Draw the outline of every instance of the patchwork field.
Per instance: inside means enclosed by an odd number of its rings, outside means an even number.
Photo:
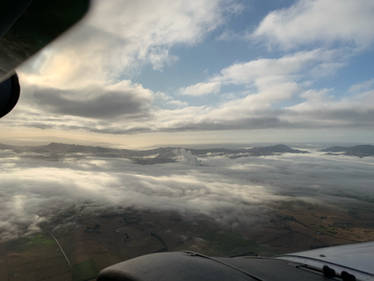
[[[248,255],[263,255],[268,256],[325,246],[360,242],[374,240],[374,216],[372,212],[373,205],[359,203],[353,201],[342,206],[326,206],[298,201],[274,203],[268,220],[260,224],[239,224],[225,225],[206,216],[195,214],[182,214],[175,212],[125,209],[121,212],[95,216],[78,216],[73,212],[43,225],[43,232],[31,235],[24,238],[9,241],[0,245],[0,280],[69,280],[76,281],[93,280],[99,271],[108,265],[144,254],[165,251],[179,251],[188,250],[197,251],[208,255],[225,256]],[[54,234],[66,254],[68,261],[64,257],[59,247],[50,234],[50,230],[60,223],[61,227]],[[66,220],[70,220],[71,224],[65,224]]]

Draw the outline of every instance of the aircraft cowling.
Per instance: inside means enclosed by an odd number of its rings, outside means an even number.
[[[0,118],[1,118],[6,115],[14,108],[17,103],[19,99],[20,93],[20,87],[18,78],[17,74],[13,74],[11,77],[4,81],[0,83]]]
[[[9,113],[17,103],[20,95],[20,87],[17,74],[15,74],[15,69],[65,32],[82,19],[89,9],[90,5],[90,0],[60,0],[56,1],[44,0],[1,0],[0,7],[0,108],[0,118]]]

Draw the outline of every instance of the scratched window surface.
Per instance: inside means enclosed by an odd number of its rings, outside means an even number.
[[[190,250],[213,256],[256,255],[270,256],[322,247],[374,240],[374,64],[374,2],[361,0],[271,1],[217,0],[181,1],[125,1],[94,1],[88,16],[75,27],[17,69],[22,90],[20,102],[12,113],[0,121],[0,280],[94,280],[99,270],[112,264],[147,253]]]

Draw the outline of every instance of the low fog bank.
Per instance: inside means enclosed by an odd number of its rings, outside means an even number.
[[[265,156],[242,155],[233,158],[231,152],[223,151],[195,151],[179,148],[165,148],[141,155],[137,154],[133,158],[115,157],[86,151],[51,153],[47,154],[43,151],[15,151],[5,147],[0,152],[0,240],[5,240],[40,231],[40,225],[61,213],[73,208],[85,214],[100,214],[121,208],[132,207],[140,209],[172,210],[187,214],[203,214],[223,223],[255,223],[267,220],[273,202],[292,200],[301,200],[330,205],[346,200],[374,202],[374,157],[361,158],[338,155],[327,155],[323,152],[308,149],[307,153],[301,152],[269,153]],[[173,161],[158,161],[160,155],[166,156]]]

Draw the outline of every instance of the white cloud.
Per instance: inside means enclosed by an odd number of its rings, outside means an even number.
[[[182,93],[193,95],[199,95],[217,92],[224,86],[237,85],[247,88],[247,90],[243,90],[246,96],[229,101],[215,107],[189,107],[182,110],[171,112],[162,112],[169,115],[170,121],[164,123],[160,122],[161,126],[182,127],[197,127],[202,124],[201,129],[207,129],[209,123],[214,128],[218,128],[222,126],[227,129],[229,127],[237,127],[248,128],[260,126],[269,127],[282,125],[277,122],[278,114],[273,112],[276,108],[277,103],[290,99],[296,94],[303,91],[302,83],[307,79],[312,79],[314,73],[320,68],[322,63],[326,63],[336,59],[336,51],[316,49],[311,51],[301,52],[273,59],[263,58],[241,63],[237,63],[221,70],[219,74],[210,78],[205,82],[200,82],[182,89]]]
[[[180,89],[180,92],[185,95],[195,96],[199,96],[214,93],[218,93],[220,90],[220,83],[216,82],[209,82],[205,83],[199,83],[189,86],[185,88]]]
[[[372,121],[374,117],[374,90],[359,93],[341,98],[338,98],[332,95],[331,90],[324,89],[322,90],[308,90],[300,96],[306,100],[295,105],[285,108],[285,112],[282,116],[283,119],[294,124],[304,124],[304,126],[329,127],[344,127],[357,128],[359,127],[372,128]]]
[[[315,43],[325,43],[330,44],[335,42],[339,42],[354,45],[354,47],[363,48],[371,44],[374,39],[374,20],[373,16],[374,10],[374,2],[371,0],[317,0],[313,1],[305,0],[300,0],[288,8],[277,10],[270,13],[264,18],[252,35],[255,38],[263,39],[271,45],[277,45],[283,48],[288,49]]]
[[[324,118],[332,124],[341,125],[338,121],[339,114],[326,116],[328,109],[336,112],[327,97],[322,95],[317,99],[318,90],[310,91],[312,98],[305,95],[300,97],[307,99],[292,107],[284,108],[284,104],[291,102],[292,98],[312,87],[314,79],[333,73],[346,62],[346,54],[340,49],[315,49],[288,54],[275,58],[260,58],[245,62],[234,63],[210,78],[179,89],[179,93],[191,96],[200,96],[210,94],[227,94],[223,91],[232,86],[241,86],[240,92],[227,101],[217,105],[193,106],[160,92],[155,92],[128,80],[117,82],[146,62],[159,69],[176,59],[171,52],[173,46],[180,44],[195,44],[224,21],[224,13],[238,13],[240,7],[231,6],[220,0],[209,0],[188,2],[167,0],[157,1],[116,1],[97,1],[96,6],[87,21],[59,41],[22,69],[21,74],[24,92],[20,103],[11,119],[6,120],[8,127],[20,127],[55,128],[65,130],[82,130],[114,134],[161,131],[250,129],[301,126],[325,126]],[[316,33],[303,31],[300,40],[296,38],[299,32],[299,25],[294,22],[305,20],[298,17],[314,18],[324,4],[320,1],[307,2],[301,1],[290,8],[274,12],[267,16],[256,31],[256,36],[270,36],[262,26],[268,26],[268,18],[274,17],[284,23],[275,29],[275,33],[295,37],[295,46],[313,41]],[[360,110],[360,116],[355,115],[358,111],[349,106],[350,100],[345,102],[345,119],[350,118],[350,124],[368,124],[371,108],[367,108],[366,116]],[[347,13],[360,13],[361,9],[348,1],[342,1],[341,8]],[[311,21],[309,29],[319,28],[319,20]],[[318,17],[327,17],[332,10],[327,8]],[[347,39],[351,33],[345,30],[339,40]],[[314,109],[319,107],[320,111],[325,109],[324,114],[318,115]],[[359,44],[360,33],[351,40]],[[364,15],[360,24],[365,25],[368,20]],[[308,118],[302,118],[303,111],[310,113]],[[347,5],[352,5],[357,8],[350,11]],[[371,33],[363,28],[362,35]],[[321,38],[327,38],[322,31]],[[360,107],[359,101],[354,105]],[[329,32],[335,32],[333,27]]]
[[[30,89],[30,95],[25,97],[16,111],[17,114],[7,121],[8,126],[17,127],[24,126],[42,128],[55,128],[65,130],[86,130],[97,133],[123,134],[147,132],[201,131],[249,129],[292,128],[359,127],[370,127],[373,111],[370,93],[361,92],[349,98],[341,99],[330,97],[328,91],[312,90],[313,79],[319,78],[326,65],[339,63],[341,55],[340,51],[317,49],[311,51],[299,52],[278,58],[263,58],[241,63],[237,63],[223,69],[216,75],[204,81],[180,90],[184,93],[203,95],[214,91],[224,94],[223,87],[233,85],[243,87],[239,95],[218,105],[190,106],[184,102],[173,98],[161,92],[153,92],[129,81],[123,81],[119,83],[72,89],[42,90],[33,97]],[[32,76],[25,76],[28,83],[32,84]],[[40,101],[36,106],[35,102],[38,97]],[[295,96],[300,99],[295,103]],[[290,103],[295,105],[286,107]]]
[[[234,14],[240,12],[240,5],[236,5],[235,1],[207,0],[187,2],[166,0],[156,1],[151,0],[133,1],[111,0],[113,1],[95,1],[92,10],[85,20],[70,32],[55,42],[19,70],[23,91],[22,99],[12,119],[7,124],[11,126],[29,126],[41,128],[82,129],[97,131],[119,128],[126,131],[149,129],[149,123],[144,123],[144,118],[151,113],[151,105],[157,107],[157,100],[170,106],[179,108],[187,105],[182,101],[167,96],[163,93],[157,93],[122,78],[130,76],[144,64],[151,64],[156,69],[161,69],[166,64],[171,63],[177,59],[170,51],[171,47],[180,44],[193,45],[201,41],[205,35],[224,22],[226,14]],[[117,122],[102,120],[107,118],[116,119]],[[119,120],[118,116],[125,116],[128,118]],[[127,114],[136,111],[141,114]]]
[[[369,90],[374,88],[374,78],[352,85],[349,89],[349,92],[352,93],[357,93],[357,92]]]
[[[154,105],[157,106],[158,106],[157,102],[161,103],[163,108],[167,107],[168,105],[174,107],[185,107],[189,105],[185,102],[180,100],[175,99],[172,97],[162,92],[156,92],[154,94],[155,98],[156,96]]]
[[[239,129],[274,128],[278,127],[283,128],[292,127],[296,128],[353,127],[372,127],[372,120],[374,112],[372,91],[363,91],[371,85],[370,81],[358,86],[361,90],[354,95],[341,98],[332,97],[330,90],[317,90],[312,88],[314,79],[333,73],[345,63],[340,50],[329,50],[317,49],[311,51],[299,52],[278,58],[270,59],[263,58],[243,63],[238,63],[223,69],[218,75],[212,77],[205,82],[200,82],[183,89],[195,89],[196,93],[200,89],[209,89],[213,84],[215,88],[233,85],[238,85],[244,87],[241,93],[246,93],[246,97],[240,97],[216,106],[187,107],[181,110],[155,113],[156,120],[161,121],[153,127],[164,128],[178,128],[184,130],[218,130]],[[291,102],[293,106],[281,106],[285,102]],[[294,100],[295,96],[303,101]]]
[[[261,81],[265,81],[264,85],[272,82],[283,81],[286,79],[295,79],[300,74],[304,75],[314,67],[318,66],[321,62],[332,59],[334,55],[334,51],[329,51],[318,49],[315,50],[295,53],[278,58],[271,59],[265,58],[254,60],[244,63],[235,64],[222,70],[220,75],[212,80],[218,80],[225,84],[245,84],[254,83],[261,88]]]
[[[275,84],[299,80],[307,75],[319,72],[321,65],[336,60],[336,52],[333,50],[327,50],[317,49],[311,51],[299,52],[278,58],[262,58],[241,63],[237,63],[221,70],[219,74],[211,78],[206,82],[200,82],[181,89],[182,92],[192,95],[198,95],[210,93],[216,93],[220,90],[221,86],[228,85],[243,85],[247,87],[255,87],[260,90],[270,88]]]
[[[178,58],[169,52],[171,47],[178,44],[192,45],[202,40],[205,35],[224,22],[226,12],[230,13],[230,5],[226,6],[221,0],[181,1],[164,0],[156,1],[152,0],[130,1],[115,0],[103,1],[95,1],[92,10],[86,19],[82,22],[72,31],[46,49],[27,65],[21,69],[26,75],[30,75],[35,83],[42,83],[50,87],[62,88],[78,86],[80,87],[92,84],[109,84],[119,80],[123,74],[130,74],[135,71],[143,64],[150,63],[154,69],[162,69],[165,64],[171,63]]]
[[[305,110],[313,101],[303,102],[292,108],[283,109],[281,103],[289,101],[299,93],[305,92],[312,84],[311,79],[320,75],[322,65],[332,62],[339,62],[340,53],[333,50],[316,49],[311,51],[299,52],[278,58],[263,58],[241,63],[237,63],[221,70],[218,75],[212,77],[206,81],[189,86],[180,90],[183,94],[196,95],[201,95],[213,92],[219,93],[224,86],[236,85],[243,87],[240,96],[217,105],[197,106],[190,106],[160,92],[155,93],[139,85],[124,81],[115,85],[100,86],[97,90],[90,92],[88,88],[66,91],[46,91],[38,93],[35,97],[42,97],[40,101],[46,100],[44,105],[37,108],[50,114],[46,117],[39,113],[39,118],[34,118],[38,111],[32,112],[31,102],[21,105],[18,117],[12,119],[12,126],[26,125],[43,128],[78,129],[86,129],[94,132],[120,134],[143,132],[199,130],[225,130],[271,128],[302,126],[309,126],[311,122],[303,118],[296,119],[292,116],[300,114],[296,109]],[[314,126],[323,126],[327,125],[317,116]],[[65,116],[51,115],[51,112],[63,112]],[[352,117],[352,122],[359,121]],[[114,88],[116,95],[112,95]],[[104,97],[109,99],[106,103]],[[307,96],[300,96],[307,99]],[[76,116],[66,116],[68,114]]]

